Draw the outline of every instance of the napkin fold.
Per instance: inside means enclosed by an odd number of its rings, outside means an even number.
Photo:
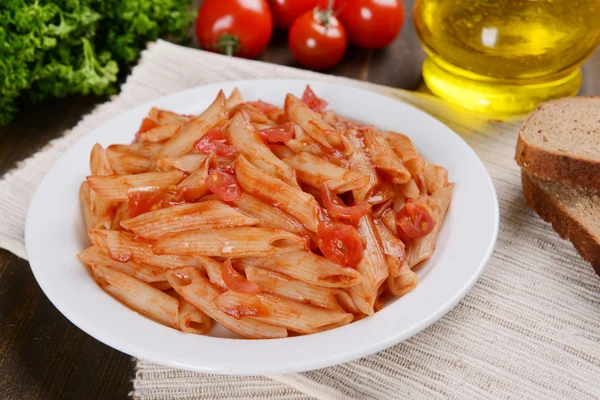
[[[506,122],[492,121],[451,106],[431,96],[261,62],[235,59],[159,41],[150,45],[117,96],[98,107],[61,138],[54,141],[0,179],[0,246],[26,259],[23,235],[27,207],[35,189],[44,174],[70,145],[102,123],[134,106],[189,87],[223,81],[259,78],[292,78],[331,81],[373,90],[417,106],[448,125],[463,137],[482,159],[494,182],[499,200],[501,221],[497,247],[480,280],[463,301],[438,322],[401,344],[360,360],[324,369],[298,374],[242,377],[204,374],[173,369],[142,360],[137,361],[132,394],[135,399],[295,399],[463,399],[468,398],[595,399],[600,398],[600,279],[576,253],[570,243],[560,239],[551,228],[528,209],[521,190],[519,169],[512,160],[520,121]]]

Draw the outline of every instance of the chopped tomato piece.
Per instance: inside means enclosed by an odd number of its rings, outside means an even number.
[[[340,223],[321,221],[318,228],[319,248],[325,257],[331,261],[344,267],[354,267],[362,260],[364,253],[364,248],[362,239],[357,230],[352,226]]]
[[[147,212],[156,210],[170,206],[179,203],[173,199],[172,195],[162,190],[157,190],[141,191],[137,190],[128,192],[128,213],[130,218],[134,217]]]
[[[307,85],[302,97],[302,101],[310,107],[314,111],[318,112],[322,112],[328,106],[328,102],[316,96],[312,90],[309,85]]]
[[[407,202],[404,207],[396,214],[396,223],[401,230],[411,239],[414,239],[422,237],[430,233],[434,228],[436,224],[435,220],[433,218],[433,213],[430,207],[419,201]]]
[[[213,170],[207,177],[205,181],[205,184],[208,189],[215,194],[222,200],[228,202],[233,202],[240,199],[242,192],[235,176],[232,172],[228,172],[227,168]]]
[[[224,282],[229,289],[236,292],[247,294],[254,294],[260,292],[261,288],[256,283],[248,281],[245,277],[241,275],[234,269],[230,260],[226,260],[223,264],[221,271],[221,276]]]
[[[227,157],[229,158],[237,154],[237,150],[234,145],[227,143],[222,131],[219,127],[208,132],[200,139],[196,142],[195,147],[199,152],[206,154],[214,153],[221,157]]]
[[[267,114],[275,110],[277,110],[277,107],[269,103],[265,102],[261,100],[256,101],[248,102],[248,104],[250,104],[255,107],[262,112],[266,114]]]
[[[259,131],[258,132],[260,136],[264,137],[267,141],[275,143],[276,142],[285,142],[294,138],[294,126],[292,122],[289,122],[272,128],[265,128]]]
[[[365,201],[352,206],[346,206],[336,194],[325,184],[321,187],[321,197],[324,205],[331,216],[337,219],[344,219],[354,224],[358,223],[359,219],[371,211],[371,205]]]

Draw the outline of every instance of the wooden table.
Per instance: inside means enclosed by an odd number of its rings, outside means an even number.
[[[0,399],[69,398],[125,398],[132,389],[131,381],[134,374],[134,364],[132,358],[104,345],[77,328],[58,312],[41,291],[34,278],[27,262],[4,250],[0,250]],[[11,125],[0,129],[0,175],[14,167],[17,162],[31,155],[51,140],[76,124],[81,117],[106,98],[98,97],[74,97],[66,99],[45,101],[34,109],[21,113]],[[424,56],[409,17],[402,33],[390,47],[374,52],[350,48],[342,62],[329,73],[406,89],[416,89],[421,82],[420,68]],[[277,31],[270,47],[262,56],[262,60],[285,65],[297,66],[286,47],[286,34]],[[600,94],[600,50],[584,67],[584,83],[581,94]]]

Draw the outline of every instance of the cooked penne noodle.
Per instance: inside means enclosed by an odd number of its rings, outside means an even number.
[[[397,276],[389,276],[387,281],[390,292],[395,296],[401,297],[415,289],[418,283],[418,275],[407,266],[400,270]]]
[[[244,192],[239,199],[235,203],[236,207],[249,216],[259,219],[260,221],[256,226],[267,228],[283,229],[296,234],[307,234],[308,230],[304,226],[304,225],[283,211],[274,206]]]
[[[287,164],[296,170],[298,179],[303,183],[320,189],[326,183],[331,190],[337,193],[341,193],[361,188],[369,184],[370,179],[369,176],[347,169],[339,167],[321,158],[308,153],[301,153],[283,160]]]
[[[385,138],[395,151],[401,158],[407,168],[413,176],[417,176],[421,171],[424,165],[424,160],[419,155],[411,139],[404,135],[396,132],[383,131],[379,133]]]
[[[274,177],[254,166],[241,154],[237,159],[235,165],[235,172],[239,184],[244,191],[262,198],[286,212],[306,226],[311,231],[316,232],[318,224],[318,216],[319,206],[314,198],[300,189],[292,186]]]
[[[119,262],[112,259],[97,246],[91,246],[77,255],[78,259],[83,263],[91,267],[99,264],[110,267],[118,271],[126,274],[146,283],[166,282],[167,280],[165,270],[159,267],[132,262]]]
[[[350,167],[351,169],[369,177],[369,182],[365,185],[358,188],[352,191],[356,204],[367,200],[371,192],[380,182],[375,167],[366,151],[363,141],[358,135],[357,130],[346,130],[346,136],[354,148],[354,152],[350,156]]]
[[[157,170],[161,171],[178,170],[191,174],[201,168],[201,167],[208,156],[203,154],[188,154],[180,157],[170,158],[164,158],[157,161]]]
[[[285,112],[289,120],[297,124],[315,141],[326,148],[334,148],[340,150],[343,154],[348,154],[352,152],[352,146],[335,128],[323,120],[322,116],[318,113],[309,108],[306,104],[292,94],[287,94],[285,101]]]
[[[436,240],[450,204],[454,187],[454,183],[439,189],[431,195],[431,199],[434,204],[432,208],[436,222],[434,229],[427,235],[417,239],[412,240],[407,249],[407,264],[411,269],[423,261],[431,257],[435,248]]]
[[[125,220],[129,219],[128,202],[126,201],[119,203],[119,204],[116,210],[115,215],[110,228],[112,230],[120,230],[122,229],[120,223]]]
[[[210,192],[205,183],[208,175],[211,161],[211,157],[209,156],[204,160],[199,169],[195,171],[179,183],[176,187],[178,193],[186,202],[194,202]]]
[[[163,172],[149,172],[135,175],[113,176],[88,176],[87,179],[92,189],[98,196],[108,200],[119,201],[126,201],[130,190],[148,190],[167,189],[177,184],[183,180],[186,175],[180,171],[165,171]]]
[[[122,222],[121,226],[125,229],[133,232],[137,235],[153,240],[169,233],[180,232],[198,229],[222,227],[241,226],[249,226],[258,224],[260,220],[246,216],[228,205],[220,201],[205,201],[205,202],[176,205],[162,209],[148,212]]]
[[[266,257],[285,252],[301,250],[307,247],[308,243],[307,238],[279,229],[251,227],[239,227],[237,228],[225,228],[203,229],[178,233],[173,233],[160,237],[156,242],[153,249],[156,254],[200,255],[214,257],[240,258],[245,257]]]
[[[279,254],[273,257],[263,258],[246,258],[235,261],[235,265],[243,268],[250,267],[258,267],[281,273],[304,282],[320,286],[332,288],[346,288],[357,285],[362,282],[363,279],[360,273],[355,269],[342,267],[330,261],[323,257],[308,251],[295,251]]]
[[[263,292],[252,295],[239,293],[232,291],[228,291],[218,296],[214,301],[215,305],[223,312],[241,320],[252,319],[267,323],[272,325],[284,327],[291,331],[306,334],[323,331],[348,324],[353,320],[353,315],[340,310],[331,310],[312,306],[283,297]]]
[[[287,147],[283,144],[272,144],[268,146],[272,153],[276,155],[279,159],[283,159],[295,155],[296,153],[288,147]]]
[[[376,220],[374,222],[377,233],[381,239],[383,250],[387,263],[390,276],[394,277],[399,276],[401,270],[407,269],[405,246],[403,242],[385,227],[383,222]]]
[[[178,321],[180,330],[187,333],[202,335],[206,333],[211,329],[212,321],[210,317],[193,305],[181,297],[179,300],[179,316]]]
[[[226,100],[222,91],[220,91],[213,103],[199,116],[193,118],[182,126],[171,139],[169,139],[153,158],[153,166],[160,159],[165,158],[180,157],[192,150],[196,142],[213,128],[227,122],[226,107]]]
[[[380,219],[385,226],[393,235],[398,236],[398,229],[396,224],[395,213],[392,209],[387,209],[389,210],[384,211]]]
[[[325,157],[325,153],[320,145],[306,134],[302,128],[298,125],[294,124],[295,138],[284,142],[284,145],[296,154],[296,153],[300,153],[305,152],[316,155]]]
[[[88,231],[92,229],[93,219],[91,212],[90,195],[90,187],[88,182],[84,181],[80,186],[79,195],[80,203],[82,211],[84,218],[86,229]]]
[[[248,161],[258,168],[280,179],[290,185],[298,188],[298,186],[293,169],[273,154],[269,148],[258,135],[250,123],[241,113],[237,113],[231,120],[227,134],[228,139]]]
[[[91,230],[89,234],[93,244],[97,246],[111,258],[117,261],[124,262],[130,261],[147,264],[164,268],[175,268],[189,266],[200,266],[200,264],[195,258],[188,256],[182,256],[170,254],[166,255],[155,255],[152,249],[154,243],[138,238],[133,234],[123,231]]]
[[[369,215],[365,215],[360,219],[357,227],[358,231],[366,242],[363,259],[357,264],[356,269],[363,277],[361,288],[350,288],[349,294],[359,310],[368,315],[374,314],[374,305],[380,285],[387,279],[389,273],[389,268],[383,250],[380,238],[374,223]]]
[[[395,183],[406,183],[411,179],[411,175],[409,171],[405,166],[401,158],[397,155],[383,136],[371,129],[363,130],[363,136],[372,161],[377,167],[390,175]]]
[[[397,213],[399,211],[403,208],[406,202],[406,197],[404,193],[403,187],[395,183],[394,188],[395,194],[394,201],[392,205],[392,207],[393,211]]]
[[[181,127],[183,123],[188,121],[183,121],[185,122],[160,125],[147,131],[141,132],[137,135],[137,142],[144,143],[148,142],[153,143],[160,143],[165,142],[171,138]]]
[[[107,153],[111,168],[118,175],[127,175],[148,172],[151,162],[149,158],[137,155],[122,153],[110,150],[108,150]]]
[[[188,302],[231,331],[246,338],[255,339],[259,339],[280,338],[287,337],[287,329],[263,323],[259,321],[247,318],[239,320],[232,317],[224,313],[214,304],[214,300],[221,294],[221,291],[207,280],[196,268],[180,268],[182,269],[171,270],[167,272],[167,277],[171,285],[177,292],[182,297]]]
[[[215,285],[222,290],[229,290],[222,278],[222,274],[223,264],[220,262],[210,257],[202,256],[198,255],[194,255],[194,258],[199,262],[200,266],[205,272],[210,282]]]
[[[438,190],[448,185],[448,173],[446,169],[442,167],[432,164],[426,163],[423,169],[423,174],[425,185],[427,189],[427,194],[432,194]]]
[[[421,193],[419,188],[414,179],[412,179],[407,182],[402,184],[395,184],[399,186],[400,186],[400,190],[404,197],[406,198],[415,199],[419,197]]]
[[[229,97],[227,98],[226,103],[227,110],[230,110],[235,107],[244,102],[243,97],[241,93],[238,88],[234,88]]]
[[[138,156],[146,158],[151,158],[161,149],[163,145],[159,143],[135,143],[127,145],[119,144],[112,145],[107,148],[107,151],[120,153]]]
[[[171,111],[159,109],[154,107],[148,112],[148,117],[156,121],[161,125],[166,124],[171,124],[175,123],[180,124],[190,121],[191,117],[184,115],[179,114]]]
[[[101,198],[95,190],[91,189],[89,194],[90,212],[92,218],[91,229],[106,229],[110,228],[117,207],[117,203],[109,199]],[[113,175],[114,173],[110,165],[107,154],[107,151],[98,144],[95,144],[91,152],[90,161],[90,169],[93,174],[100,176],[104,176]]]
[[[92,266],[93,275],[101,286],[114,297],[130,307],[134,310],[145,315],[163,324],[177,329],[179,327],[178,312],[179,307],[177,299],[170,296],[155,288],[128,275],[101,264]]]
[[[264,290],[276,294],[298,301],[319,307],[336,310],[353,311],[345,309],[341,306],[348,307],[348,304],[352,304],[347,293],[341,289],[321,287],[291,278],[279,273],[265,269],[250,266],[245,269],[245,273],[248,280],[257,284]]]
[[[102,175],[104,176],[113,175],[114,173],[111,167],[108,159],[106,150],[100,145],[96,143],[93,147],[91,152],[90,159],[90,170],[92,175]]]

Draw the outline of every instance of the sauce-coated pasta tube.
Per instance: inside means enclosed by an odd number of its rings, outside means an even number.
[[[171,285],[181,297],[202,311],[229,330],[246,338],[253,339],[259,339],[280,338],[287,337],[287,329],[267,324],[251,319],[238,320],[224,313],[214,304],[214,300],[222,293],[219,289],[212,284],[196,268],[182,268],[168,271],[167,277]]]
[[[162,125],[165,124],[171,124],[176,123],[181,124],[190,120],[191,116],[183,115],[167,110],[159,109],[155,107],[152,107],[148,114],[148,118],[152,119]]]
[[[118,204],[112,199],[103,198],[94,190],[92,185],[89,196],[90,206],[90,212],[92,219],[91,229],[109,229],[112,223]],[[95,144],[91,152],[90,159],[90,170],[93,175],[102,176],[109,176],[114,174],[109,161],[106,150],[98,144]]]
[[[160,323],[178,329],[179,325],[178,313],[179,309],[178,300],[153,287],[130,276],[106,266],[98,264],[91,267],[93,274],[99,284],[110,294],[136,311],[146,315]]]
[[[162,148],[162,144],[158,143],[134,143],[129,145],[119,144],[112,145],[107,148],[107,151],[112,152],[134,155],[146,158],[151,158]]]
[[[235,201],[235,206],[243,212],[251,216],[260,220],[257,226],[268,228],[283,229],[298,234],[306,234],[307,230],[304,225],[283,211],[274,206],[246,193],[242,193],[241,197]]]
[[[411,179],[411,175],[409,171],[405,166],[401,158],[397,155],[383,136],[371,129],[363,130],[363,136],[365,140],[365,144],[368,150],[373,163],[379,168],[392,176],[392,180],[396,183],[406,183]]]
[[[367,184],[352,191],[356,204],[366,200],[373,189],[375,187],[379,184],[379,179],[375,167],[366,151],[364,144],[358,133],[355,129],[350,129],[346,131],[346,136],[354,148],[354,152],[350,156],[350,165],[351,169],[369,177],[369,181]]]
[[[192,173],[201,168],[202,165],[208,156],[203,154],[188,154],[180,157],[168,158],[164,158],[157,161],[157,168],[159,171],[178,170],[188,173]]]
[[[99,176],[95,175],[87,177],[87,181],[98,196],[108,200],[119,201],[126,201],[129,190],[148,190],[167,189],[174,185],[176,185],[184,179],[185,173],[178,171],[166,171],[162,172],[149,172],[135,175],[111,176]]]
[[[234,228],[224,228],[204,229],[170,234],[160,237],[154,245],[154,253],[159,254],[198,255],[206,256],[235,258],[252,257],[266,257],[282,253],[304,249],[308,244],[307,238],[279,229],[251,227],[236,227]]]
[[[379,132],[388,142],[396,153],[402,160],[407,168],[413,176],[417,176],[421,171],[424,165],[424,160],[419,155],[411,139],[404,135],[396,132],[382,131],[384,132]]]
[[[211,318],[206,314],[181,297],[179,300],[179,316],[178,321],[180,330],[187,333],[202,335],[206,333],[210,330],[212,323]]]
[[[255,266],[267,269],[284,274],[301,281],[324,287],[341,288],[345,288],[357,285],[362,282],[361,274],[356,270],[352,268],[344,268],[326,259],[326,258],[307,251],[296,251],[280,254],[272,257],[264,258],[247,258],[236,260],[235,265],[243,267]]]
[[[141,214],[135,217],[122,222],[121,226],[125,229],[133,232],[136,234],[148,239],[156,239],[165,234],[200,229],[220,227],[241,226],[249,226],[258,224],[260,220],[246,216],[228,205],[220,201],[213,200],[196,203],[192,203],[177,205]]]
[[[137,141],[141,143],[147,143],[145,142],[156,143],[160,143],[165,142],[173,137],[175,133],[179,130],[184,122],[180,123],[175,123],[160,125],[156,127],[143,132],[140,132],[137,137]]]
[[[364,175],[358,172],[337,166],[320,157],[304,152],[282,160],[288,165],[296,170],[298,179],[303,183],[320,189],[326,183],[331,190],[337,193],[341,193],[361,188],[369,184],[370,178],[368,175]]]
[[[198,261],[192,257],[175,255],[170,254],[160,255],[155,254],[152,249],[153,243],[149,241],[139,238],[132,234],[125,231],[91,230],[89,234],[93,244],[99,247],[113,259],[117,261],[124,262],[131,261],[148,264],[164,268],[173,268],[189,266],[199,266]]]
[[[349,324],[353,319],[353,315],[343,311],[326,309],[309,305],[276,295],[262,292],[253,295],[238,293],[230,290],[217,297],[214,301],[215,305],[223,312],[240,320],[253,319],[273,325],[284,327],[292,331],[305,334],[318,332]]]
[[[241,154],[237,159],[235,165],[235,171],[238,182],[242,189],[246,192],[261,198],[276,206],[289,214],[305,225],[311,231],[316,232],[318,225],[318,213],[319,207],[314,197],[298,188],[291,186],[261,170],[253,165]]]
[[[385,227],[384,223],[377,219],[374,223],[378,234],[381,239],[383,250],[388,266],[389,274],[392,276],[398,276],[401,270],[405,269],[407,267],[405,246],[403,242]]]

